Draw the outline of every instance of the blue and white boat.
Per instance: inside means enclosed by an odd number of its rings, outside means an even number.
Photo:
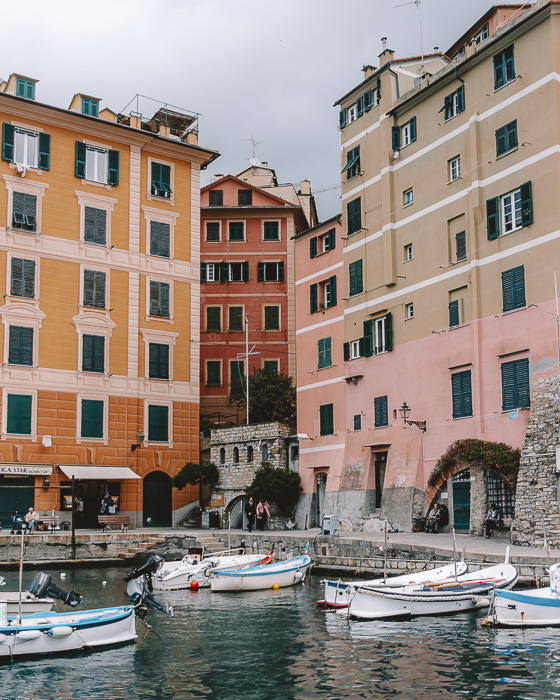
[[[231,592],[265,589],[290,586],[303,582],[312,561],[308,553],[294,558],[272,564],[267,564],[249,568],[225,571],[213,571],[211,576],[210,583],[212,590],[222,592],[226,591]]]
[[[512,591],[496,590],[492,601],[491,610],[487,620],[497,625],[511,627],[535,627],[560,626],[560,562],[549,568],[550,582],[549,587]]]

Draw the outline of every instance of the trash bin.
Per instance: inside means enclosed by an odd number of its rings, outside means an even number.
[[[322,531],[323,535],[332,536],[338,536],[339,532],[339,516],[336,514],[329,515],[324,515],[323,518]]]
[[[61,529],[65,531],[67,531],[71,529],[71,522],[67,521],[63,521],[61,524]]]
[[[210,512],[208,511],[202,511],[201,518],[201,527],[204,529],[208,529],[210,526]]]
[[[219,529],[220,525],[219,512],[217,511],[210,511],[208,512],[209,516],[209,528],[212,529]]]

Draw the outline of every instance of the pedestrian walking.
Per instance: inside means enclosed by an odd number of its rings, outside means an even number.
[[[254,525],[256,508],[255,503],[251,495],[246,503],[244,508],[248,521],[248,532],[251,533]]]
[[[266,500],[262,499],[258,503],[256,510],[257,530],[264,531],[267,522],[270,516],[269,506]]]

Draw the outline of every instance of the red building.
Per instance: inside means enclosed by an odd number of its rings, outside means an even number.
[[[308,181],[303,181],[299,193],[292,184],[279,185],[274,171],[264,164],[252,167],[236,176],[215,176],[214,182],[201,190],[201,417],[216,422],[237,420],[237,410],[228,401],[231,384],[244,379],[247,368],[246,347],[245,322],[249,328],[249,349],[255,348],[249,358],[248,371],[266,367],[280,373],[295,376],[294,235],[316,224],[316,210]]]

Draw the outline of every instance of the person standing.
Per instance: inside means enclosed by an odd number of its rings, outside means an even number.
[[[268,518],[269,520],[270,514],[269,507],[267,501],[263,499],[261,499],[258,504],[256,510],[257,530],[264,531]]]
[[[255,504],[252,496],[251,495],[245,505],[244,510],[248,520],[248,532],[251,533],[252,531],[255,519]]]

